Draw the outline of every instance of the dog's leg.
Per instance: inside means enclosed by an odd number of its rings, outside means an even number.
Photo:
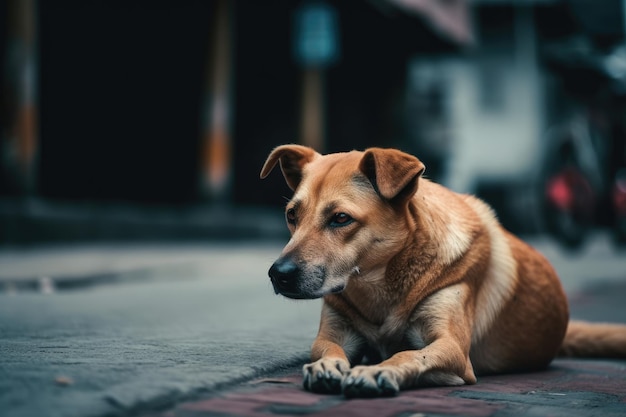
[[[343,318],[335,313],[330,306],[324,305],[322,311],[322,317],[318,334],[312,346],[311,353],[312,363],[303,366],[304,387],[312,392],[325,393],[340,393],[342,377],[350,370],[350,362],[359,356],[364,344],[361,337],[351,330]]]
[[[405,351],[397,353],[387,360],[378,365],[368,366],[357,366],[351,369],[344,377],[342,381],[342,391],[346,397],[369,397],[394,395],[401,389],[409,388],[423,384],[451,386],[476,383],[476,379],[474,375],[468,358],[463,355],[460,348],[452,339],[441,339],[423,349]]]
[[[430,298],[416,313],[413,325],[420,335],[423,342],[426,346],[421,349],[401,351],[375,366],[356,366],[345,374],[341,384],[343,393],[348,397],[365,397],[394,395],[401,389],[409,388],[424,384],[433,385],[453,385],[474,384],[476,380],[469,357],[472,323],[472,303],[466,302],[469,295],[466,286],[461,284],[442,290]]]

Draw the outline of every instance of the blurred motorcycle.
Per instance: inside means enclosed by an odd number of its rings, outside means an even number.
[[[547,150],[542,172],[540,176],[541,204],[546,230],[568,249],[577,249],[582,246],[591,232],[598,227],[610,227],[617,244],[626,244],[626,151],[624,146],[626,135],[626,45],[620,45],[607,52],[599,51],[588,48],[569,49],[561,47],[553,50],[548,56],[547,65],[556,74],[571,102],[576,104],[547,133]]]

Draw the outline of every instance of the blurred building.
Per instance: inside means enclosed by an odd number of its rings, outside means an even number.
[[[513,231],[531,233],[539,231],[542,226],[541,200],[543,196],[542,177],[550,160],[546,154],[553,145],[551,131],[568,121],[574,113],[588,118],[590,98],[606,93],[607,88],[595,80],[592,71],[581,73],[573,79],[577,89],[586,91],[574,98],[572,84],[565,82],[565,71],[556,71],[548,63],[553,52],[571,48],[572,44],[577,45],[575,54],[598,58],[624,43],[626,3],[621,0],[592,1],[588,0],[545,0],[523,1],[478,0],[471,2],[476,34],[476,48],[460,59],[456,57],[440,62],[426,61],[423,65],[438,66],[447,79],[449,127],[455,144],[449,148],[450,152],[442,182],[457,191],[476,193],[490,202],[505,225]],[[617,113],[617,108],[599,110]]]
[[[114,204],[168,207],[280,207],[290,192],[277,174],[262,182],[257,175],[268,152],[278,144],[297,142],[328,152],[391,145],[416,154],[427,164],[427,175],[460,191],[484,191],[485,196],[505,196],[503,205],[519,205],[518,190],[525,190],[541,156],[543,132],[549,122],[544,71],[539,60],[541,43],[580,31],[567,0],[306,0],[302,1],[204,0],[164,1],[0,0],[0,58],[2,65],[0,132],[0,205],[9,202],[22,211],[31,206],[15,202],[36,200],[39,208],[58,203],[90,207]]]

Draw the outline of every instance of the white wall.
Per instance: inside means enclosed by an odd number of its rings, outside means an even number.
[[[455,140],[449,164],[446,185],[460,192],[473,192],[478,182],[505,182],[531,180],[540,158],[542,148],[541,139],[544,127],[542,87],[536,54],[536,42],[531,12],[529,8],[519,7],[516,12],[513,42],[510,46],[511,50],[503,54],[501,49],[491,52],[488,47],[474,57],[449,61],[450,80],[453,84],[450,89],[450,108]]]

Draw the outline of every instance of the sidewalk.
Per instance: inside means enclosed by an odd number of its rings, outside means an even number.
[[[182,404],[166,412],[147,415],[143,417],[177,417],[230,416],[259,417],[295,415],[338,417],[363,416],[387,417],[430,416],[444,417],[465,416],[486,417],[490,416],[583,417],[593,416],[618,417],[626,416],[626,361],[560,360],[555,361],[548,371],[537,373],[481,377],[476,385],[460,387],[421,388],[402,392],[396,397],[371,399],[345,399],[340,396],[317,395],[304,391],[301,386],[301,375],[293,373],[272,378],[258,379],[206,399]]]
[[[300,371],[318,327],[320,300],[296,302],[274,295],[266,271],[281,249],[282,242],[253,242],[243,243],[90,245],[0,250],[0,415],[10,417],[84,417],[121,416],[169,417],[310,415],[439,416],[513,416],[611,416],[626,415],[626,361],[557,360],[547,372],[481,378],[475,386],[450,388],[429,388],[404,392],[395,398],[345,401],[341,396],[321,396],[302,391]],[[573,318],[626,322],[626,257],[599,238],[584,252],[574,255],[563,253],[549,241],[539,239],[533,242],[555,264],[570,298]],[[41,286],[42,278],[51,287]]]
[[[184,403],[166,411],[146,414],[141,417],[186,417],[233,416],[256,417],[297,415],[339,417],[362,416],[389,417],[450,417],[461,416],[492,417],[522,416],[545,417],[588,417],[592,416],[619,417],[626,415],[626,360],[571,359],[559,358],[545,372],[481,377],[474,386],[421,388],[402,392],[397,397],[370,399],[345,399],[341,396],[312,394],[303,389],[300,365],[269,377],[256,379],[194,401]],[[609,279],[596,282],[575,277],[569,284],[570,307],[572,318],[626,323],[626,268]],[[601,262],[605,249],[593,248],[588,255]],[[558,249],[542,247],[554,263],[557,257]],[[601,276],[612,268],[597,270],[596,274]],[[568,270],[573,266],[568,265],[564,268]],[[557,260],[557,267],[563,265]]]
[[[372,399],[345,399],[341,396],[321,395],[304,391],[299,366],[268,378],[255,379],[196,401],[183,403],[168,411],[146,414],[141,417],[189,417],[230,416],[259,417],[297,415],[336,417],[362,416],[391,417],[425,416],[452,417],[462,416],[483,417],[531,416],[536,417],[619,417],[626,415],[626,360],[555,359],[549,370],[533,373],[480,377],[477,384],[471,386],[422,388],[401,392],[397,397]],[[626,282],[618,284],[600,284],[573,300],[571,307],[575,317],[626,322],[626,309],[622,306],[626,296]]]

